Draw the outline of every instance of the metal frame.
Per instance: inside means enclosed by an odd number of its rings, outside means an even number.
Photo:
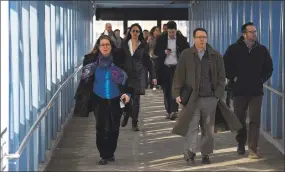
[[[80,70],[81,72],[82,66],[81,64],[75,71],[75,72],[66,79],[60,86],[48,103],[44,109],[39,115],[39,116],[28,132],[23,139],[23,140],[20,145],[18,149],[15,153],[11,154],[6,154],[5,153],[4,158],[11,159],[16,159],[20,158],[23,151],[28,141],[32,135],[35,130],[39,127],[39,125],[44,117],[46,116],[48,111],[51,107],[55,99],[67,84],[71,79],[75,77]]]

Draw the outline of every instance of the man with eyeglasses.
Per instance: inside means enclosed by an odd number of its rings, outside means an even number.
[[[157,39],[156,46],[154,50],[154,53],[157,57],[155,64],[158,83],[158,85],[161,85],[164,95],[164,101],[166,112],[167,112],[166,117],[168,119],[174,120],[177,118],[178,110],[178,105],[173,97],[171,92],[174,73],[176,68],[177,62],[179,58],[181,52],[189,47],[189,45],[185,39],[183,35],[177,33],[177,24],[173,21],[169,21],[167,24],[167,33],[162,35]]]
[[[201,137],[200,148],[202,156],[202,164],[209,164],[210,160],[209,156],[213,151],[214,130],[215,122],[215,117],[218,100],[223,97],[225,84],[225,72],[223,60],[221,55],[207,43],[207,31],[203,28],[196,28],[193,32],[193,36],[194,46],[183,51],[180,56],[175,73],[173,81],[172,93],[175,98],[177,103],[183,103],[183,108],[171,133],[173,133],[184,137],[184,158],[188,163],[190,165],[194,165],[197,148],[197,143],[199,128],[199,124],[201,128]],[[193,91],[184,91],[185,89],[191,90]],[[184,92],[190,96],[185,96]]]
[[[238,145],[237,151],[238,155],[245,155],[245,146],[248,136],[248,157],[252,159],[258,159],[259,155],[257,153],[259,134],[261,111],[263,92],[263,84],[271,77],[273,70],[273,66],[271,57],[266,47],[257,41],[257,34],[256,28],[252,22],[248,22],[241,27],[242,35],[237,41],[237,42],[229,46],[224,55],[224,61],[225,65],[226,77],[229,80],[227,88],[231,90],[234,100],[234,107],[235,113],[244,127],[238,131],[236,138]],[[247,133],[246,124],[247,108],[249,111],[249,128]]]

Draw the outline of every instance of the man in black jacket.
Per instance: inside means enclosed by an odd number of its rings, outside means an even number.
[[[158,81],[158,85],[161,85],[163,90],[164,96],[164,100],[165,108],[167,112],[167,118],[173,120],[177,117],[178,105],[175,100],[172,96],[172,83],[174,74],[179,56],[181,52],[189,47],[189,45],[185,39],[185,37],[177,32],[177,24],[173,21],[169,21],[167,24],[167,33],[160,36],[157,40],[156,46],[154,52],[155,55],[158,56],[156,60],[156,72]]]
[[[248,158],[255,159],[259,158],[257,151],[258,144],[261,113],[261,109],[263,93],[263,84],[271,77],[273,70],[273,66],[271,57],[266,47],[257,41],[256,28],[253,23],[250,22],[243,25],[241,29],[242,35],[237,42],[229,46],[224,56],[224,60],[226,75],[226,77],[229,81],[229,86],[233,92],[235,113],[239,119],[243,126],[243,127],[238,133],[236,137],[238,144],[237,153],[241,155],[245,154],[245,146],[247,139],[247,135],[248,133],[248,143],[249,153]],[[246,122],[247,109],[249,109],[249,129],[247,134]]]

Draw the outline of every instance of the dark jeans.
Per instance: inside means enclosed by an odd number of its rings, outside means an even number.
[[[248,136],[248,149],[256,153],[258,144],[259,136],[260,124],[261,116],[262,96],[253,96],[255,97],[249,96],[236,96],[238,97],[234,97],[234,110],[236,115],[240,121],[243,126],[243,128],[239,130],[236,139],[239,144],[239,145],[243,146],[246,144],[247,138],[247,134]],[[247,108],[249,111],[249,125],[248,132],[246,126]]]
[[[132,94],[131,99],[131,101],[127,104],[126,105],[125,110],[126,114],[125,114],[126,116],[125,117],[127,118],[131,117],[133,122],[138,122],[138,118],[140,109],[140,95]]]
[[[119,134],[120,121],[122,113],[122,111],[120,107],[120,97],[119,97],[109,100],[99,97],[94,94],[93,97],[93,110],[95,115],[96,123],[96,139],[97,149],[99,150],[100,156],[100,157],[104,159],[113,157],[115,151],[117,147],[117,143]]]
[[[169,113],[174,112],[178,112],[178,108],[179,106],[176,102],[175,98],[172,97],[172,84],[175,71],[176,67],[177,66],[166,66],[165,64],[163,71],[164,69],[164,75],[166,76],[162,84],[161,85],[164,95],[164,100],[165,108],[168,114]]]

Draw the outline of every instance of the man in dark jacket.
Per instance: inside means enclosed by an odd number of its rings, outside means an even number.
[[[156,65],[156,72],[158,81],[158,85],[161,85],[163,90],[164,96],[164,100],[165,108],[167,112],[167,118],[174,120],[177,116],[178,109],[178,105],[173,97],[171,92],[172,88],[172,83],[174,74],[179,56],[182,51],[189,47],[189,45],[182,34],[177,33],[177,24],[173,21],[169,21],[167,24],[167,34],[162,34],[157,40],[156,46],[154,52],[157,57],[155,67]]]
[[[231,87],[234,99],[234,105],[235,113],[239,119],[243,127],[238,133],[236,137],[238,144],[237,153],[241,155],[245,154],[245,146],[247,138],[246,120],[247,110],[249,107],[249,125],[248,138],[249,158],[255,159],[259,158],[257,151],[258,144],[262,102],[263,92],[263,84],[271,77],[273,70],[273,66],[271,57],[266,47],[257,41],[256,28],[253,23],[250,22],[243,25],[241,29],[242,35],[237,42],[229,46],[224,56],[225,69],[226,73],[226,77],[229,81],[229,87]]]

